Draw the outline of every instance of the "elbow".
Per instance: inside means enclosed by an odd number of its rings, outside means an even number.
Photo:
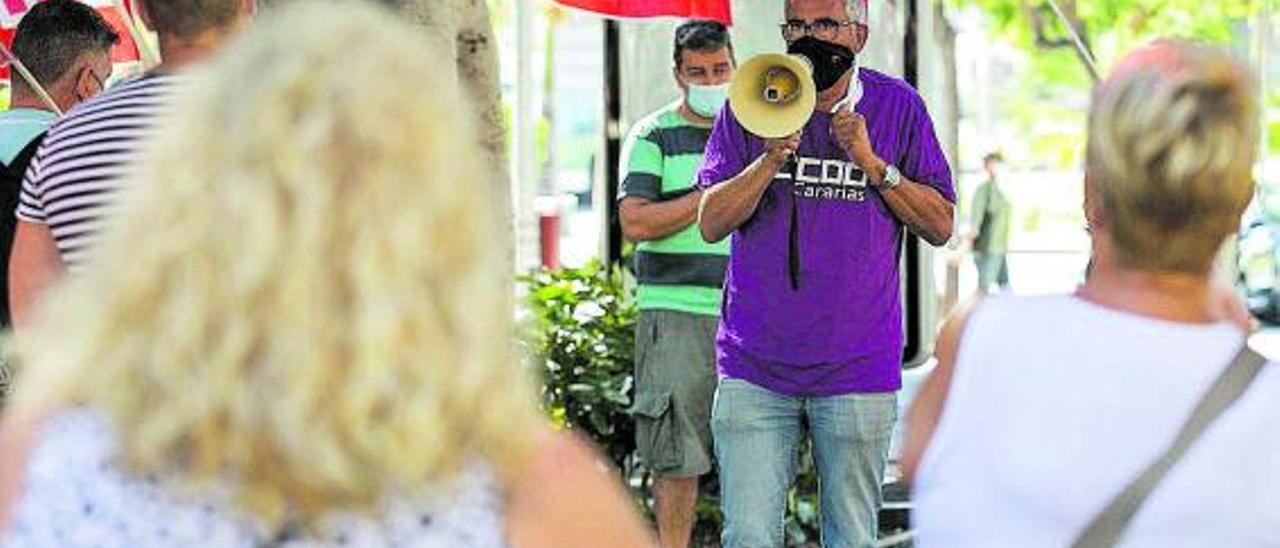
[[[715,220],[714,212],[709,211],[708,204],[710,194],[704,194],[699,206],[696,222],[701,236],[704,242],[712,244],[717,243],[723,239],[727,234],[725,231],[719,229]]]
[[[706,219],[700,217],[698,223],[699,231],[704,241],[711,244],[717,243],[724,239],[727,234],[713,226],[713,223]]]
[[[705,243],[712,244],[718,243],[722,238],[713,232],[710,231],[706,228],[700,226],[700,231],[702,238]]]
[[[923,234],[925,240],[935,247],[940,247],[946,245],[951,239],[953,235],[955,223],[954,212],[954,208],[948,204],[945,211],[940,215],[932,227]]]
[[[637,243],[654,239],[654,235],[640,223],[629,217],[631,216],[623,214],[620,219],[620,226],[622,235],[626,240]]]
[[[621,223],[621,232],[624,239],[628,241],[635,242],[644,241],[643,234],[637,228],[629,226],[627,223]]]
[[[930,233],[925,235],[924,237],[927,242],[936,247],[940,247],[945,245],[951,240],[953,233],[953,228],[951,224],[939,227]]]

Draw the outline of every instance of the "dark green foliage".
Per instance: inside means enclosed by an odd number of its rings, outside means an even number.
[[[520,278],[525,293],[528,316],[522,323],[529,354],[543,373],[542,401],[554,424],[586,433],[610,457],[637,500],[637,504],[647,510],[653,507],[646,488],[650,479],[635,458],[634,421],[627,412],[633,399],[634,331],[638,315],[624,272],[618,267],[607,270],[594,261],[581,268],[534,272]],[[796,486],[789,497],[786,529],[789,546],[816,546],[818,541],[817,475],[807,449],[802,452]],[[716,546],[723,521],[718,499],[718,483],[712,475],[704,479],[694,538],[695,546]]]
[[[542,402],[555,424],[585,432],[625,473],[629,468],[630,458],[635,449],[634,422],[627,413],[632,397],[634,331],[637,313],[630,289],[625,287],[620,270],[615,268],[611,276],[596,262],[580,268],[535,272],[521,278],[527,293],[527,305],[531,316],[525,323],[531,355],[543,369]]]

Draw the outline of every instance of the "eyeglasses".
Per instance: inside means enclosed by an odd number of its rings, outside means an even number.
[[[841,22],[830,18],[820,18],[811,23],[796,19],[787,20],[779,25],[783,38],[788,41],[797,40],[807,35],[824,40],[831,40],[837,37],[842,28],[852,26],[853,22],[845,21]]]

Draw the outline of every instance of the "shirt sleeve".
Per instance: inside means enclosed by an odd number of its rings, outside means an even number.
[[[619,201],[628,197],[635,197],[653,201],[659,200],[661,195],[664,161],[660,146],[652,138],[654,130],[651,124],[643,123],[633,128],[625,142],[620,156],[621,160],[619,181],[621,181],[618,196]]]
[[[44,188],[41,164],[45,162],[46,146],[42,143],[33,157],[24,176],[21,188],[16,216],[20,220],[40,224],[47,224],[47,218],[43,192]]]
[[[909,131],[903,160],[898,167],[905,176],[915,182],[933,187],[952,204],[957,201],[950,167],[937,139],[932,121],[923,100],[918,96],[914,96],[911,114],[912,123],[908,124]]]
[[[726,105],[717,117],[707,144],[702,162],[696,179],[698,187],[704,189],[715,186],[740,174],[747,166],[746,156],[747,144],[746,132],[738,123],[730,108]]]
[[[977,188],[972,199],[970,216],[971,226],[971,231],[976,234],[980,229],[987,212],[988,189],[988,185],[984,184]]]

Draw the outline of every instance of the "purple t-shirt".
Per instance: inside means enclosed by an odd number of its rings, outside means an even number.
[[[718,366],[721,376],[744,380],[781,394],[793,396],[825,396],[896,391],[900,388],[903,332],[898,261],[902,225],[830,133],[831,114],[819,112],[804,127],[798,162],[780,172],[764,194],[753,216],[733,233],[717,347]],[[865,68],[860,73],[864,93],[855,110],[867,119],[869,136],[876,154],[912,181],[930,186],[954,204],[955,198],[951,174],[922,99],[905,82]],[[727,106],[715,123],[698,176],[699,185],[706,189],[736,176],[764,153],[764,142],[743,129]],[[793,288],[789,265],[789,237],[792,203],[797,199],[798,288]]]

